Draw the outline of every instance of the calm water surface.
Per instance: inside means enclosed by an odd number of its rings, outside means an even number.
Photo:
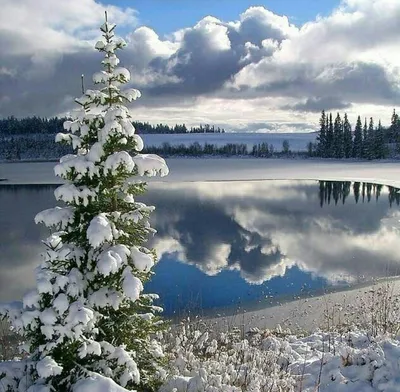
[[[314,181],[261,181],[257,182],[163,183],[150,183],[148,193],[141,200],[157,207],[152,216],[152,224],[158,232],[149,245],[156,248],[160,259],[153,278],[146,286],[146,290],[160,294],[167,315],[191,310],[246,306],[320,291],[327,288],[341,287],[379,277],[399,275],[400,267],[400,217],[399,210],[400,195],[395,188],[365,183]],[[44,249],[40,243],[49,233],[45,227],[34,225],[33,218],[38,211],[54,206],[53,186],[13,186],[1,185],[0,193],[0,301],[19,300],[26,290],[34,285],[34,269],[40,262],[40,254]]]

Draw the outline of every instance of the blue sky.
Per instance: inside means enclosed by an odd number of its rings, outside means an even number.
[[[251,6],[262,6],[280,15],[286,15],[293,24],[300,25],[316,19],[317,15],[326,16],[330,14],[332,10],[340,4],[340,0],[272,0],[264,1],[232,0],[137,0],[133,1],[127,0],[112,0],[105,2],[103,3],[112,4],[121,7],[131,7],[137,10],[140,25],[145,25],[156,30],[158,34],[162,35],[171,33],[179,29],[192,26],[205,16],[210,15],[225,21],[229,21],[238,19],[239,15]]]

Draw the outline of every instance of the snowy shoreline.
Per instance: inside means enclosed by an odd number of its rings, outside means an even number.
[[[302,331],[306,331],[310,333],[320,328],[326,317],[324,313],[327,308],[331,308],[338,304],[354,304],[368,292],[373,287],[383,287],[388,285],[393,288],[393,295],[400,295],[400,277],[392,277],[390,278],[377,280],[373,282],[369,282],[332,289],[325,293],[314,293],[311,295],[305,295],[296,299],[288,299],[273,305],[262,303],[243,307],[243,308],[236,311],[229,309],[224,310],[218,309],[204,317],[204,320],[213,324],[219,329],[225,330],[229,327],[233,326],[247,330],[251,328],[268,329],[274,329],[278,324],[286,328],[290,328],[293,332]]]
[[[157,182],[224,181],[251,181],[274,180],[330,180],[371,182],[400,187],[400,162],[391,160],[379,161],[371,161],[312,159],[264,159],[250,158],[246,159],[236,158],[199,158],[195,159],[171,158],[166,160],[170,168],[170,174],[163,178],[150,178],[149,182]],[[16,163],[0,163],[0,176],[2,185],[33,184],[61,184],[62,180],[54,176],[54,170],[55,162],[20,162]]]

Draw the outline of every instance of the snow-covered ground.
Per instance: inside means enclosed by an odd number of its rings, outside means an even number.
[[[289,328],[293,331],[312,331],[318,328],[326,326],[327,316],[327,312],[336,312],[335,317],[336,321],[340,320],[351,305],[359,309],[363,307],[363,302],[370,293],[377,292],[379,287],[385,289],[388,287],[394,298],[400,296],[400,279],[395,278],[390,280],[379,282],[372,284],[359,286],[345,291],[340,291],[327,293],[316,296],[308,296],[297,300],[279,303],[273,306],[268,306],[267,301],[260,303],[252,309],[234,309],[219,310],[217,314],[209,317],[208,320],[217,324],[219,328],[223,329],[229,326],[236,326],[247,330],[251,328],[272,329],[279,325]],[[365,309],[367,315],[369,310]]]
[[[149,181],[167,181],[171,182],[184,181],[242,181],[276,179],[310,179],[333,180],[346,180],[382,183],[386,185],[400,186],[400,161],[365,161],[343,160],[301,159],[223,158],[169,158],[167,162],[171,172],[167,177],[151,179]],[[58,183],[62,181],[54,176],[54,162],[23,162],[21,163],[6,163],[0,164],[0,179],[6,179],[3,184],[47,184]]]

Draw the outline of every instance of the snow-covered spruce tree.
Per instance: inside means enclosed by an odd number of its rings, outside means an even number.
[[[156,155],[139,154],[143,147],[142,140],[135,132],[129,112],[124,103],[140,98],[140,92],[134,89],[120,90],[119,85],[129,82],[131,73],[125,68],[118,67],[119,59],[114,52],[126,45],[123,40],[114,38],[114,27],[106,21],[101,27],[104,38],[96,43],[95,48],[104,54],[104,70],[93,75],[93,82],[104,86],[99,90],[88,90],[76,101],[80,106],[70,121],[64,122],[64,129],[70,132],[58,134],[55,140],[72,144],[75,154],[62,157],[54,172],[67,182],[55,190],[55,198],[64,205],[43,211],[36,216],[35,221],[55,230],[45,242],[47,249],[44,262],[38,270],[36,289],[24,296],[22,308],[7,307],[6,312],[15,329],[23,335],[26,343],[24,347],[30,362],[28,390],[44,392],[127,390],[149,391],[156,388],[158,375],[162,372],[163,352],[154,337],[163,325],[157,314],[160,309],[153,305],[154,295],[143,294],[143,284],[152,274],[151,269],[156,259],[155,253],[143,246],[149,234],[155,233],[147,220],[153,208],[136,201],[135,196],[145,191],[145,183],[140,181],[136,175],[166,175],[168,171],[165,161]]]

